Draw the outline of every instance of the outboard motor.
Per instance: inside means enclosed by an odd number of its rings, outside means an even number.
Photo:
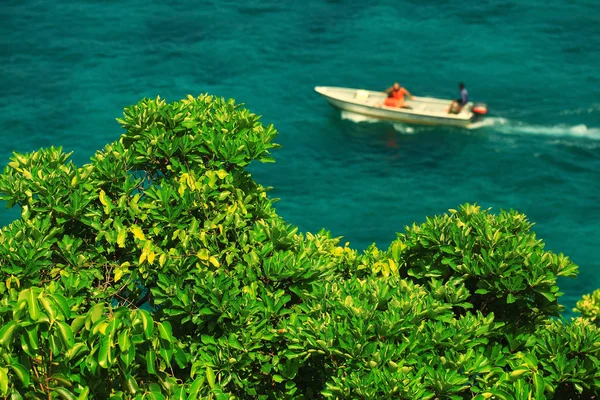
[[[478,116],[481,117],[487,114],[487,107],[485,104],[481,103],[475,103],[472,108],[472,112]]]
[[[487,114],[487,107],[485,104],[481,103],[476,103],[472,106],[471,110],[473,114],[472,120],[474,121],[478,121],[482,119],[485,114]]]

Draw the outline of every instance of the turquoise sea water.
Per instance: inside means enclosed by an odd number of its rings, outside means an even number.
[[[115,120],[126,106],[156,94],[171,101],[206,92],[238,100],[279,130],[277,164],[252,166],[254,179],[274,189],[278,212],[305,232],[326,228],[361,250],[373,242],[384,249],[404,227],[469,201],[495,210],[514,208],[527,214],[535,224],[534,229],[550,250],[567,254],[581,267],[579,279],[562,281],[563,303],[570,309],[581,294],[600,288],[600,51],[600,4],[595,0],[546,0],[457,2],[437,1],[373,1],[341,0],[292,2],[248,0],[244,2],[196,1],[163,2],[154,0],[89,1],[3,0],[0,5],[0,131],[0,162],[6,164],[12,151],[26,152],[55,144],[73,152],[73,161],[82,166],[96,150],[117,139],[121,132]],[[472,99],[486,102],[491,112],[490,125],[476,131],[373,123],[330,108],[312,89],[317,85],[356,87],[381,90],[398,80],[416,95],[455,98],[457,81],[465,81]],[[2,210],[0,224],[7,224],[19,214]]]

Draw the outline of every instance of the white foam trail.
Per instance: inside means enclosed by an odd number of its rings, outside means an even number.
[[[600,140],[600,128],[587,127],[585,124],[573,125],[566,125],[562,124],[545,126],[541,125],[528,124],[517,121],[512,121],[502,118],[487,118],[487,126],[495,131],[506,134],[518,135],[520,134],[554,136],[569,136],[586,138],[596,140]]]
[[[564,110],[559,113],[559,115],[575,115],[590,114],[598,112],[600,112],[600,104],[591,104],[590,106],[581,108],[574,109]]]
[[[355,122],[381,122],[378,119],[351,112],[350,111],[342,110],[341,113],[341,118]]]
[[[512,135],[535,135],[561,137],[578,137],[596,140],[600,140],[600,128],[593,127],[589,127],[583,124],[573,125],[566,125],[562,124],[554,125],[541,125],[529,124],[518,121],[513,121],[499,117],[488,117],[479,122],[474,123],[469,125],[468,129],[474,129],[487,128],[500,133]],[[341,118],[355,122],[368,122],[382,122],[378,119],[343,110],[341,113]],[[408,125],[398,123],[394,123],[393,126],[396,131],[405,134],[415,134],[415,128]]]
[[[485,127],[493,126],[498,124],[502,124],[506,123],[506,120],[502,118],[487,118],[478,122],[472,123],[467,126],[467,129],[477,129]]]
[[[401,133],[406,134],[413,134],[415,133],[415,129],[413,127],[403,124],[398,123],[394,123],[393,126],[395,130]]]

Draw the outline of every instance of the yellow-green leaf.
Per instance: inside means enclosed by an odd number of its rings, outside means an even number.
[[[90,316],[92,324],[98,321],[102,316],[104,312],[104,306],[102,303],[98,303],[90,308],[88,315]]]
[[[217,178],[216,174],[212,171],[207,171],[206,174],[209,179],[208,184],[208,185],[211,189],[215,189],[216,187],[216,182]]]
[[[1,367],[0,368],[0,394],[4,396],[8,395],[8,382],[9,384],[8,377],[8,372],[7,368]]]
[[[106,194],[104,190],[101,190],[99,196],[100,201],[103,206],[105,206],[109,203],[107,203]]]
[[[79,331],[83,326],[85,322],[86,316],[80,316],[72,320],[71,324],[72,333],[77,334]]]
[[[215,387],[215,376],[214,372],[211,367],[207,366],[206,369],[206,374],[207,380],[211,389],[214,389]]]
[[[116,240],[117,244],[120,248],[123,248],[125,246],[125,242],[127,235],[127,230],[120,227],[118,228],[117,241]]]
[[[155,255],[154,251],[149,251],[147,257],[148,263],[152,265],[154,261],[156,255]]]
[[[130,229],[134,236],[136,238],[139,240],[145,240],[145,236],[142,230],[139,226],[135,225],[132,225]]]
[[[89,397],[90,388],[86,386],[78,397],[77,400],[87,400]]]
[[[205,261],[209,259],[209,253],[207,249],[201,249],[197,254],[198,258],[201,260]]]
[[[56,316],[56,312],[50,300],[44,296],[40,296],[38,300],[42,305],[48,315],[51,324],[55,322]]]
[[[124,273],[124,270],[120,268],[116,268],[114,274],[114,281],[115,283],[119,281],[122,277]]]

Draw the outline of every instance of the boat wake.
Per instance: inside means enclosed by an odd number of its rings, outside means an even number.
[[[393,125],[394,129],[399,132],[405,134],[413,134],[415,133],[415,129],[412,127],[404,124],[396,123],[394,124]]]
[[[381,122],[381,120],[363,115],[349,111],[343,110],[341,112],[341,118],[345,120],[349,120],[353,122]]]
[[[467,129],[478,129],[489,130],[500,133],[510,135],[533,135],[563,137],[577,137],[595,140],[600,140],[600,128],[586,126],[585,124],[571,125],[560,124],[556,125],[542,125],[530,124],[518,121],[512,121],[508,119],[499,117],[490,117],[481,121],[469,125]],[[358,123],[368,122],[369,123],[381,122],[381,120],[348,111],[341,111],[341,118],[347,120]],[[416,133],[416,127],[400,123],[394,123],[393,126],[396,131],[403,134],[412,134]]]
[[[596,103],[594,104],[589,105],[591,106],[581,108],[571,109],[564,110],[559,113],[559,115],[578,115],[591,114],[600,112],[600,104]]]
[[[481,122],[482,126],[477,126],[477,128],[487,128],[500,133],[512,135],[537,135],[561,137],[568,136],[586,138],[594,140],[600,140],[600,128],[590,127],[583,124],[573,125],[566,125],[562,124],[545,126],[541,125],[529,124],[518,121],[513,121],[502,118],[488,118]]]
[[[341,119],[348,120],[357,123],[361,123],[365,122],[370,123],[381,123],[382,120],[375,118],[370,117],[360,114],[345,110],[341,110]],[[415,127],[400,123],[392,123],[394,129],[399,132],[405,134],[415,134]]]

